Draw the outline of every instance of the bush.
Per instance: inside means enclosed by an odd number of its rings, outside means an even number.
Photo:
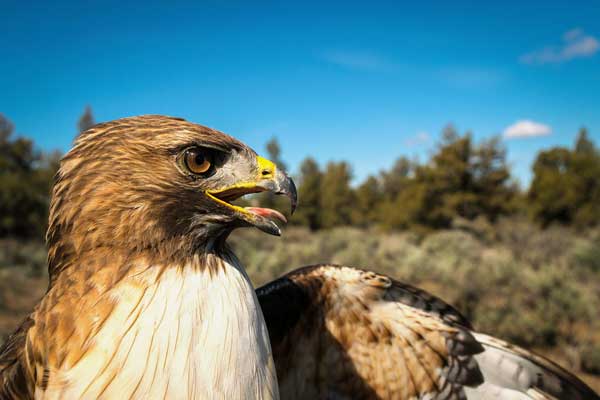
[[[574,347],[581,357],[585,346],[600,346],[600,337],[590,339],[589,331],[600,328],[594,317],[600,307],[597,289],[596,253],[599,245],[595,238],[577,236],[565,228],[556,227],[541,231],[522,220],[503,220],[497,225],[495,241],[490,240],[490,234],[481,235],[478,230],[466,229],[441,231],[428,235],[420,242],[414,234],[347,228],[338,228],[328,231],[310,232],[301,228],[288,229],[281,238],[267,238],[259,232],[249,230],[236,233],[233,242],[239,257],[246,266],[255,283],[260,284],[302,265],[329,262],[352,265],[375,270],[424,288],[443,298],[463,312],[479,330],[498,336],[527,347],[550,347],[565,344]]]
[[[587,272],[600,273],[600,237],[595,237],[594,240],[584,241],[580,241],[575,248],[572,259],[573,264]]]
[[[593,374],[600,374],[600,346],[590,346],[582,353],[581,357],[582,369],[586,372]]]

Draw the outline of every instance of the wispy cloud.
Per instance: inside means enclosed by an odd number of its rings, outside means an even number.
[[[441,69],[438,73],[438,75],[443,81],[452,86],[460,88],[470,88],[491,87],[495,86],[506,79],[506,74],[499,70],[493,68],[475,67],[449,67]]]
[[[410,137],[405,140],[405,144],[410,147],[418,146],[421,145],[429,143],[431,139],[431,137],[428,132],[422,131],[421,131]]]
[[[532,137],[545,136],[550,134],[552,130],[550,126],[548,125],[530,120],[520,120],[509,126],[504,130],[503,134],[505,138],[515,138]]]
[[[589,57],[600,51],[600,42],[594,36],[587,34],[580,28],[575,28],[563,34],[562,40],[562,44],[558,46],[547,46],[541,49],[525,54],[520,57],[520,61],[526,64],[538,64],[559,63],[568,61],[576,58]]]
[[[322,54],[322,58],[328,62],[335,64],[348,69],[374,71],[388,70],[394,67],[392,63],[380,56],[372,53],[359,51],[341,51],[330,51]]]

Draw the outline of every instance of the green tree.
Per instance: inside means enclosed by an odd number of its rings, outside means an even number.
[[[540,152],[535,160],[533,168],[534,177],[530,187],[528,196],[530,200],[531,208],[534,218],[544,226],[548,225],[553,222],[557,222],[566,224],[571,222],[577,199],[575,180],[571,166],[573,159],[571,150],[565,148],[556,147],[549,150]]]
[[[596,153],[596,150],[593,142],[589,138],[587,129],[583,126],[579,131],[576,141],[575,146],[575,154],[583,154],[592,155]]]
[[[514,202],[515,197],[518,193],[518,187],[510,179],[510,171],[506,159],[506,150],[502,145],[499,137],[494,137],[479,144],[474,153],[474,158],[472,161],[473,190],[477,198],[476,211],[477,215],[484,215],[488,220],[492,222],[496,221],[499,216],[511,213],[515,211]]]
[[[36,150],[32,141],[22,137],[12,138],[13,126],[11,122],[0,114],[0,237],[12,236],[17,237],[33,237],[42,238],[47,221],[47,211],[49,203],[49,192],[53,176],[58,166],[57,156],[47,155]]]
[[[442,139],[437,152],[433,156],[429,164],[417,169],[416,174],[417,182],[423,185],[425,191],[424,206],[428,208],[425,213],[420,213],[421,219],[418,223],[437,228],[448,227],[456,216],[460,216],[473,219],[476,215],[476,198],[471,189],[473,185],[473,178],[471,164],[473,153],[472,139],[469,133],[460,137],[451,126],[444,130]]]
[[[332,162],[328,163],[321,182],[321,191],[322,225],[325,229],[337,226],[349,225],[351,222],[352,209],[354,205],[352,190],[350,186],[351,177],[351,169],[348,163],[344,162]]]
[[[379,222],[380,213],[379,212],[383,199],[383,193],[380,182],[375,176],[370,176],[355,190],[354,197],[355,201],[352,210],[352,221],[354,225],[365,227],[373,225]]]
[[[533,166],[534,176],[528,194],[532,216],[544,226],[554,223],[573,224],[579,229],[600,224],[600,155],[593,142],[589,139],[587,130],[583,127],[579,132],[573,150],[557,147],[539,153]]]
[[[401,191],[411,182],[411,174],[413,173],[416,164],[405,157],[400,157],[395,162],[391,170],[381,172],[382,191],[387,199],[395,199]]]
[[[277,139],[277,138],[273,137],[266,145],[266,149],[270,160],[276,164],[279,169],[286,171],[287,167],[285,163],[281,157],[281,148]]]
[[[14,126],[11,121],[7,119],[4,115],[0,113],[0,143],[6,143],[13,132],[14,130]]]
[[[514,184],[510,184],[510,172],[506,162],[506,152],[498,138],[493,138],[474,146],[470,133],[460,136],[451,124],[442,131],[442,138],[436,151],[426,165],[409,164],[407,160],[400,159],[391,172],[382,174],[385,200],[380,208],[380,218],[384,226],[394,228],[402,228],[436,229],[450,227],[456,217],[473,219],[479,216],[484,216],[491,221],[497,220],[498,216],[512,212],[512,200],[517,190]]]
[[[581,128],[576,139],[572,165],[573,170],[573,174],[576,178],[577,203],[575,212],[573,216],[573,222],[577,228],[583,228],[600,224],[600,153],[588,136],[588,132],[585,128]]]
[[[77,127],[78,125],[78,130],[80,133],[89,129],[95,125],[96,124],[93,115],[91,107],[88,105],[79,119],[78,122]]]
[[[429,206],[430,198],[427,185],[422,181],[415,177],[403,187],[402,191],[393,199],[389,199],[384,201],[379,208],[379,219],[383,228],[428,230],[427,215],[430,208]]]
[[[312,158],[308,157],[302,163],[300,167],[300,175],[298,191],[300,206],[297,213],[294,217],[295,221],[300,224],[309,227],[312,231],[321,228],[321,189],[322,173],[317,162]]]
[[[381,199],[375,211],[376,215],[376,219],[383,227],[388,228],[404,229],[409,227],[418,219],[417,214],[423,210],[422,197],[416,196],[417,184],[415,177],[416,171],[419,167],[418,163],[411,161],[405,157],[399,157],[389,171],[382,171],[380,175],[381,179]]]

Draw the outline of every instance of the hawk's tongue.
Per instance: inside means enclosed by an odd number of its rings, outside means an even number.
[[[245,207],[246,210],[252,213],[272,220],[272,219],[276,219],[284,223],[287,223],[287,220],[285,216],[281,213],[279,211],[267,208],[253,207]]]

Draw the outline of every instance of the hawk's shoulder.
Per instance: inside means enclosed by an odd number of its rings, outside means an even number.
[[[26,399],[32,397],[31,388],[31,383],[27,375],[27,368],[25,354],[27,333],[34,323],[34,320],[29,315],[21,324],[14,333],[9,336],[7,340],[0,348],[0,399]]]

